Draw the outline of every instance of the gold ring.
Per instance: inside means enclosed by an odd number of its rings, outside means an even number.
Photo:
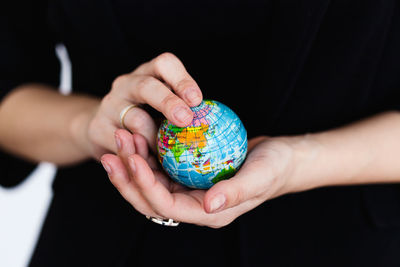
[[[131,110],[133,108],[138,106],[139,105],[131,104],[127,106],[120,112],[120,123],[121,127],[129,131],[129,130],[126,126],[124,122],[125,117],[129,110]]]
[[[145,217],[149,220],[150,220],[155,223],[166,226],[173,226],[175,227],[179,225],[179,222],[175,221],[172,219],[164,219],[148,216]]]

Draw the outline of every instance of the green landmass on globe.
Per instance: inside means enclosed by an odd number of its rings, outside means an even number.
[[[204,100],[199,106],[191,108],[194,114],[193,122],[187,127],[178,127],[165,120],[161,125],[157,137],[158,158],[164,169],[172,179],[188,187],[200,189],[207,189],[219,181],[230,178],[237,172],[246,157],[247,149],[247,133],[242,123],[237,115],[229,108],[225,105],[217,101],[211,100]]]

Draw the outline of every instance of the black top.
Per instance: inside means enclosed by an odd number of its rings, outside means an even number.
[[[16,1],[0,7],[0,92],[2,96],[17,85],[27,82],[40,82],[58,86],[59,66],[54,53],[54,45],[60,41],[67,47],[72,63],[74,91],[103,96],[118,75],[132,71],[135,67],[165,51],[173,52],[180,58],[200,86],[206,98],[218,100],[232,108],[238,114],[248,131],[249,136],[295,134],[326,130],[387,110],[400,109],[400,5],[396,0],[378,1],[331,1],[325,0],[305,1],[210,1],[188,1],[57,0],[53,1]],[[31,266],[140,266],[139,262],[154,266],[400,266],[400,185],[361,186],[324,188],[280,197],[262,204],[223,229],[212,229],[185,224],[175,228],[163,227],[150,222],[125,202],[108,180],[100,164],[90,161],[76,166],[60,169],[54,183],[54,196]],[[15,175],[15,168],[7,173],[7,167],[0,179],[3,184],[12,184],[25,174]],[[27,166],[4,155],[2,160],[20,166]]]

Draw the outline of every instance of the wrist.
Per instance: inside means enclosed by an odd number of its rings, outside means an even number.
[[[304,135],[284,138],[291,148],[292,152],[291,162],[286,184],[288,193],[292,193],[304,191],[323,186],[322,179],[323,175],[320,170],[320,162],[323,157],[323,146],[315,139],[313,134],[306,134]]]
[[[70,122],[69,127],[69,131],[72,141],[81,152],[82,154],[82,158],[88,158],[93,156],[93,150],[88,134],[89,126],[98,109],[99,105],[99,101],[96,99],[90,99],[81,110],[74,115]]]

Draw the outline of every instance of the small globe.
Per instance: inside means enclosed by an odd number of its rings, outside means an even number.
[[[191,108],[194,113],[194,117],[192,123],[187,127],[178,127],[171,124],[168,120],[164,120],[159,129],[157,139],[159,160],[164,169],[172,179],[179,183],[191,188],[202,189],[208,189],[216,183],[222,180],[227,179],[233,176],[242,164],[246,156],[247,150],[247,133],[239,117],[229,108],[225,105],[219,102],[211,100],[204,100],[198,107]]]

